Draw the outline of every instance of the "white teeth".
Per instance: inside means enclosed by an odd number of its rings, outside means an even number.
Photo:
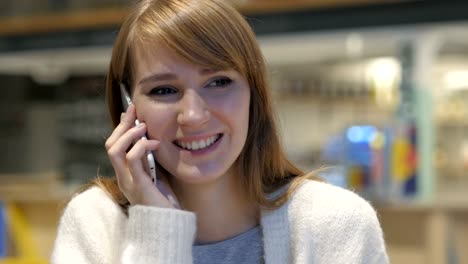
[[[192,142],[191,147],[194,151],[195,150],[199,149],[199,143],[197,142]]]
[[[198,150],[206,148],[210,146],[217,140],[218,136],[219,135],[216,135],[203,140],[188,142],[177,141],[177,144],[183,148],[185,149],[192,150]]]
[[[205,148],[207,145],[205,140],[201,140],[199,146],[201,148]]]

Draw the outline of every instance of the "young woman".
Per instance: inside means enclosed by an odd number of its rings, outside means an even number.
[[[98,180],[71,200],[62,215],[51,263],[347,263],[388,263],[382,232],[374,210],[367,202],[354,193],[322,182],[310,174],[305,174],[288,160],[281,146],[273,114],[264,61],[251,28],[235,9],[219,0],[140,0],[122,26],[115,43],[107,79],[107,100],[115,129],[106,142],[106,148],[116,175],[112,180]],[[143,161],[147,151],[153,151],[157,162],[158,187],[153,186]],[[133,104],[124,115],[119,87],[122,83],[132,96]],[[167,197],[168,193],[179,202],[173,205]],[[143,123],[134,127],[136,117]],[[146,132],[149,140],[139,140]]]

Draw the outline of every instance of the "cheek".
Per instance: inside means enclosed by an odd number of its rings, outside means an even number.
[[[233,101],[231,105],[229,105],[229,114],[230,112],[234,119],[235,118],[237,123],[241,125],[241,129],[246,129],[248,125],[249,121],[250,96],[250,92],[244,92],[239,96],[238,100],[234,101]]]
[[[153,105],[142,108],[138,115],[140,121],[146,123],[147,127],[147,134],[150,139],[156,139],[161,140],[171,127],[176,127],[172,125],[176,121],[174,112],[170,106],[164,105]]]
[[[249,114],[250,96],[250,92],[246,87],[245,90],[239,90],[233,93],[227,94],[221,97],[215,97],[207,99],[207,102],[210,106],[213,112],[219,113],[226,117],[229,117],[229,119],[234,119],[239,124],[248,119]]]
[[[211,109],[212,119],[217,120],[227,126],[231,132],[238,136],[243,137],[246,132],[248,128],[249,108],[248,101],[246,102],[239,101],[235,102],[231,101],[224,101],[227,103],[221,103],[219,102],[215,105],[211,105]]]

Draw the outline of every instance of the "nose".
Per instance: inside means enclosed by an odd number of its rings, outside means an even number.
[[[210,118],[210,113],[205,102],[201,96],[197,93],[193,91],[187,91],[183,96],[180,102],[180,109],[177,117],[177,121],[181,126],[194,127],[199,127],[207,123]]]

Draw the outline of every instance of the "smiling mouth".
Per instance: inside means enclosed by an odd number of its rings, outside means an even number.
[[[188,141],[181,141],[177,140],[173,143],[180,148],[187,150],[193,151],[206,149],[208,148],[217,142],[224,135],[222,134],[218,134],[208,138],[200,140]]]

